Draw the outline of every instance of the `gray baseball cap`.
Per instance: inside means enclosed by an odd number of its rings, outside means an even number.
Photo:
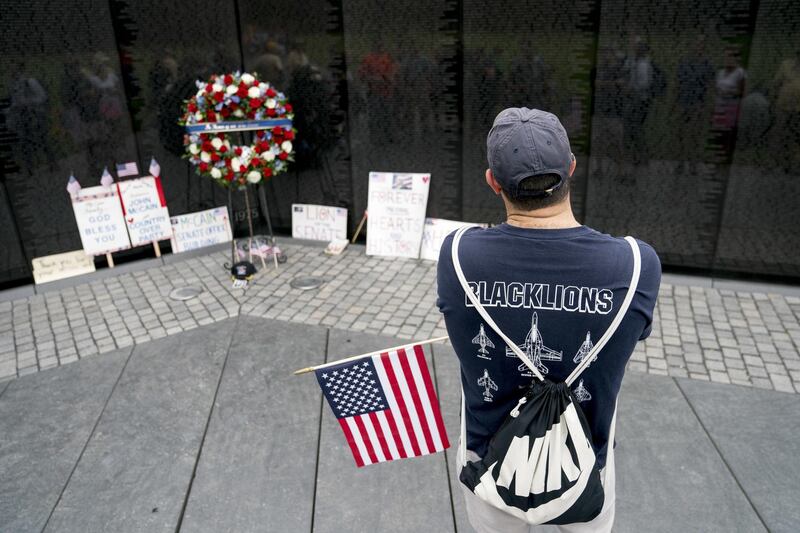
[[[535,109],[521,108],[507,108],[498,114],[487,137],[487,156],[489,165],[495,178],[501,185],[504,191],[513,198],[544,196],[561,186],[568,178],[573,157],[566,131],[556,116],[551,113]],[[546,191],[518,191],[518,185],[525,178],[543,174],[555,174],[561,177],[560,183]]]

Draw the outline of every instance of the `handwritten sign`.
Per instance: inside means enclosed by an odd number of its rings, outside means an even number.
[[[347,209],[343,208],[309,204],[292,204],[292,237],[306,239],[324,241],[331,241],[335,239],[346,239],[347,225]]]
[[[172,228],[168,211],[157,180],[151,175],[146,177],[118,182],[117,186],[122,203],[124,215],[132,246],[138,246],[172,238]]]
[[[444,240],[449,234],[464,226],[473,226],[486,227],[486,224],[478,224],[444,219],[426,218],[425,221],[420,252],[420,259],[432,260],[438,261],[440,250]]]
[[[378,172],[370,172],[369,179],[368,213],[367,224],[367,255],[388,256],[418,258],[422,236],[430,184],[431,174]]]
[[[230,241],[232,237],[230,222],[228,216],[227,207],[217,207],[212,209],[170,217],[173,235],[171,242],[174,253],[187,251]]]
[[[88,255],[82,250],[74,251],[35,258],[32,260],[33,274],[35,284],[39,284],[58,280],[87,273],[95,272],[95,265],[92,256]]]
[[[116,187],[96,186],[82,189],[73,197],[72,204],[82,243],[84,252],[89,255],[100,255],[126,249],[131,247],[121,206]]]

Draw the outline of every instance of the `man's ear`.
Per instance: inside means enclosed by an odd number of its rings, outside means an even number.
[[[487,169],[485,174],[486,182],[489,186],[495,193],[496,195],[500,195],[501,187],[494,177],[491,169]]]
[[[576,164],[576,159],[573,153],[572,155],[572,159],[569,171],[569,176],[571,177],[573,174],[576,168],[577,162]]]

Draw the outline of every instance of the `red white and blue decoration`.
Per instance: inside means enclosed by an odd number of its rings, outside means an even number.
[[[293,160],[293,141],[296,131],[292,128],[293,110],[285,95],[270,84],[258,79],[257,73],[237,72],[213,76],[205,82],[197,81],[197,93],[185,102],[180,123],[186,127],[187,133],[184,138],[186,157],[193,164],[200,175],[209,177],[224,187],[244,188],[248,184],[257,184],[285,171],[289,161]],[[237,145],[230,137],[230,133],[253,131],[251,144]]]
[[[445,450],[449,444],[434,387],[421,345],[410,345],[404,347],[316,369],[315,374],[325,396],[344,433],[358,467],[393,460],[430,454]]]

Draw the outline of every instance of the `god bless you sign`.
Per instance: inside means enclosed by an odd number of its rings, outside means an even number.
[[[370,255],[417,258],[420,252],[431,174],[412,173],[370,172],[369,181],[366,254]]]
[[[86,254],[95,256],[131,248],[122,208],[116,187],[96,186],[81,189],[72,199],[72,204],[83,248]]]

